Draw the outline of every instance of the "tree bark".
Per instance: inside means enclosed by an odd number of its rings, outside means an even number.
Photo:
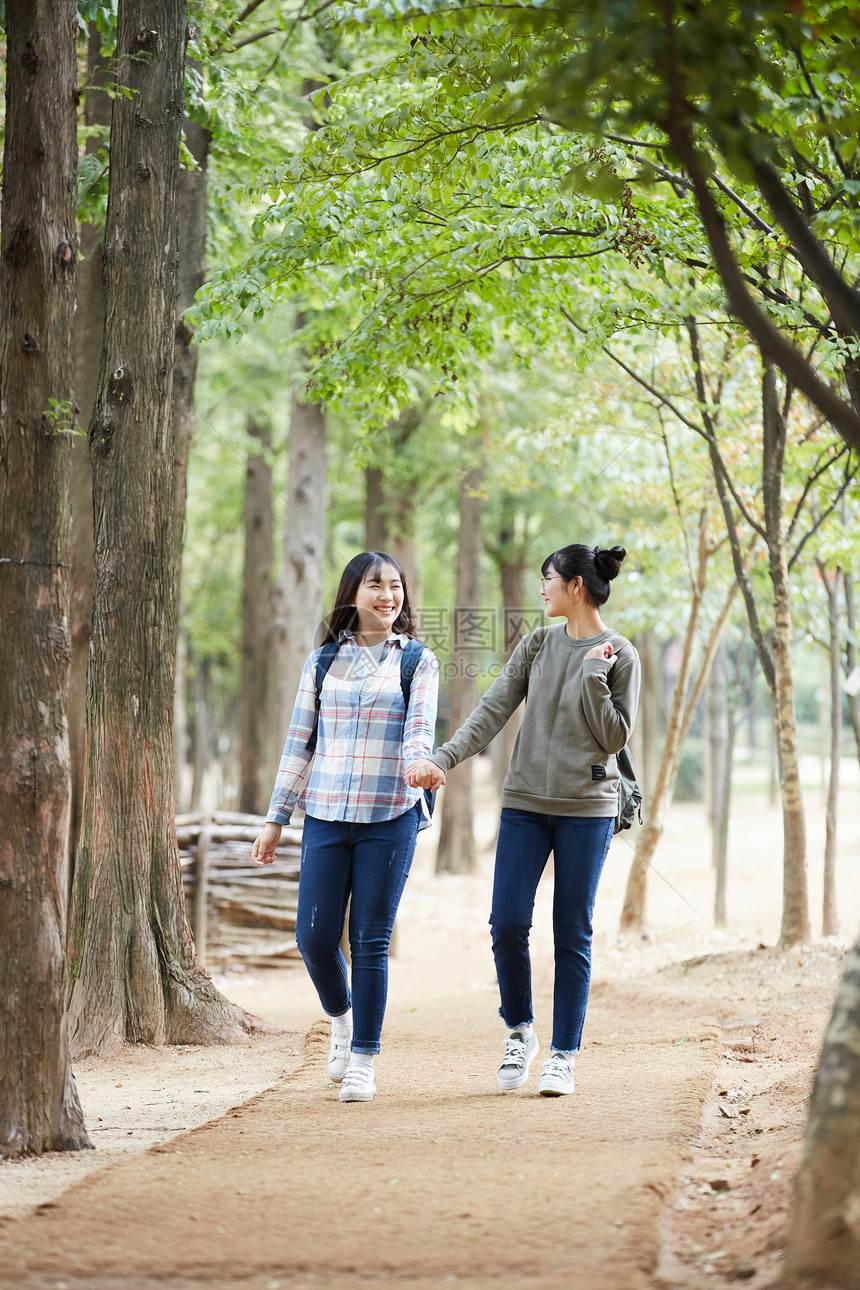
[[[205,278],[208,178],[208,160],[212,137],[209,130],[186,118],[183,126],[185,142],[196,164],[193,169],[180,169],[178,194],[179,212],[179,261],[174,352],[173,408],[174,432],[174,505],[173,528],[177,613],[177,623],[182,622],[182,597],[181,576],[183,537],[186,510],[188,462],[196,423],[195,396],[198,350],[193,343],[193,328],[184,318]],[[185,678],[187,651],[184,641],[176,651],[174,709],[175,785],[178,796],[187,747],[187,700]]]
[[[837,830],[841,751],[842,747],[842,689],[840,625],[841,575],[838,569],[831,578],[822,562],[816,561],[827,594],[830,634],[829,647],[830,711],[830,762],[826,809],[826,826],[823,881],[822,934],[828,936],[838,936],[838,910],[836,886]]]
[[[461,481],[459,493],[459,532],[454,617],[453,674],[448,687],[450,733],[456,731],[474,708],[477,696],[476,673],[478,655],[469,639],[469,614],[479,606],[483,500],[480,495],[483,481],[483,467],[479,466],[466,471]],[[472,763],[469,759],[449,773],[442,805],[440,835],[436,859],[436,872],[473,873],[477,864],[474,836],[472,788]]]
[[[76,7],[72,0],[6,0],[6,104],[0,263],[0,648],[0,828],[0,1155],[9,1157],[89,1146],[70,1063],[65,1011],[70,783],[67,713],[70,656],[69,497],[70,436],[74,420],[72,397],[72,335],[76,262]]]
[[[70,853],[73,866],[80,832],[85,779],[86,679],[91,627],[93,579],[93,518],[92,471],[88,441],[85,433],[73,437],[70,468],[72,528],[71,562],[72,570],[71,611],[72,649],[68,707],[72,785]],[[88,427],[97,390],[104,315],[102,259],[103,227],[91,221],[81,224],[76,306],[73,331],[75,392],[79,423]],[[105,88],[112,75],[108,60],[102,60],[100,36],[94,21],[88,28],[87,81],[85,116],[87,127],[101,127],[102,134],[87,137],[86,152],[91,155],[103,145],[110,127],[111,99]]]
[[[762,392],[763,457],[763,499],[770,578],[773,590],[774,619],[772,637],[774,720],[777,739],[784,834],[783,876],[783,900],[780,944],[789,945],[809,939],[808,887],[806,869],[806,836],[801,784],[791,656],[791,602],[786,539],[783,511],[786,426],[779,406],[774,365],[763,359]]]
[[[845,656],[846,676],[851,677],[857,664],[857,652],[856,648],[857,628],[853,576],[846,572],[843,579],[847,629],[846,634]],[[855,742],[858,759],[860,762],[860,700],[857,693],[846,692],[850,719],[855,738]]]
[[[683,644],[681,662],[667,725],[662,757],[652,797],[646,805],[645,826],[636,846],[627,881],[620,923],[623,930],[639,929],[644,925],[648,870],[664,829],[665,812],[670,805],[684,741],[700,698],[737,589],[737,583],[733,585],[709,634],[703,658],[696,673],[692,663],[697,627],[704,595],[710,551],[705,543],[704,513],[699,534],[698,566]]]
[[[744,600],[750,631],[771,697],[773,727],[775,734],[783,818],[783,899],[780,944],[789,945],[808,939],[809,929],[805,823],[801,787],[791,659],[791,607],[786,535],[783,510],[786,423],[778,402],[774,364],[762,354],[762,489],[764,505],[764,537],[767,549],[774,623],[769,646],[765,638],[751,581],[742,554],[728,471],[719,449],[715,425],[709,412],[696,323],[692,317],[687,320],[698,401],[706,433],[714,478],[724,515],[736,577]]]
[[[244,517],[245,539],[242,615],[242,686],[239,700],[240,768],[239,811],[251,814],[261,813],[272,767],[266,761],[268,746],[266,724],[269,690],[268,679],[271,580],[273,557],[273,511],[269,457],[271,438],[269,430],[249,419],[248,434],[259,446],[249,453],[246,474]]]
[[[529,622],[525,604],[524,577],[529,552],[527,543],[521,541],[517,523],[518,509],[517,497],[507,493],[502,499],[499,526],[493,553],[497,564],[502,595],[501,643],[506,663],[510,659],[519,641],[534,625]],[[501,793],[518,733],[522,723],[523,710],[522,705],[511,716],[493,743],[494,773],[497,790]]]
[[[368,466],[365,471],[366,494],[365,499],[365,551],[387,551],[389,540],[386,505],[383,488],[383,469],[378,466]]]
[[[726,650],[725,643],[721,642],[714,659],[708,691],[708,705],[710,716],[710,806],[709,821],[712,833],[712,865],[715,877],[714,924],[721,929],[727,925],[727,860],[734,726],[729,712]]]
[[[272,716],[269,765],[277,765],[288,728],[305,658],[321,638],[323,607],[322,578],[325,552],[326,480],[326,426],[324,409],[318,404],[306,401],[294,392],[288,438],[288,475],[283,560],[273,593],[270,708]]]
[[[789,1275],[814,1279],[815,1284],[831,1286],[843,1290],[860,1290],[860,1127],[860,939],[848,954],[814,1082],[802,1158],[794,1184],[794,1199],[785,1265]]]
[[[104,256],[106,317],[98,393],[90,426],[95,512],[95,564],[93,626],[88,683],[88,758],[85,810],[73,891],[69,1020],[73,1054],[105,1053],[125,1043],[207,1042],[238,1037],[251,1020],[221,997],[197,963],[185,911],[173,810],[172,711],[176,616],[174,548],[174,459],[172,391],[178,248],[177,196],[187,22],[185,0],[120,0],[115,71],[119,90],[113,106],[110,180]]]

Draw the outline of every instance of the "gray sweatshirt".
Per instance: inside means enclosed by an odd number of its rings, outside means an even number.
[[[539,629],[520,641],[508,663],[459,730],[432,755],[432,761],[446,771],[485,748],[525,698],[525,712],[503,788],[502,806],[547,814],[592,817],[614,817],[617,812],[618,773],[615,756],[629,740],[637,710],[641,672],[639,656],[631,643],[610,628],[589,639],[572,639],[561,624]],[[618,655],[614,664],[603,658],[584,658],[593,647],[609,641]]]

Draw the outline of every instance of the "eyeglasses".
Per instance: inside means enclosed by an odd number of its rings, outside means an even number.
[[[561,575],[555,574],[541,579],[541,593],[545,592],[547,584],[550,581],[561,577]]]

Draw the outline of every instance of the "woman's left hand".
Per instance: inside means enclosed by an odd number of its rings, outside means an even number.
[[[598,658],[610,661],[610,667],[613,666],[617,658],[617,654],[613,653],[613,647],[609,641],[594,647],[586,653],[585,659]]]

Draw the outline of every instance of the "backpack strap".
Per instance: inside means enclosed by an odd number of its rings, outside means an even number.
[[[402,649],[400,664],[400,684],[404,702],[404,710],[408,712],[412,678],[424,651],[425,647],[420,641],[411,638]]]
[[[315,750],[317,742],[321,700],[321,693],[324,680],[333,662],[339,647],[339,641],[329,641],[321,647],[316,660],[315,669],[316,692],[314,725],[306,744],[306,749],[312,754]]]

